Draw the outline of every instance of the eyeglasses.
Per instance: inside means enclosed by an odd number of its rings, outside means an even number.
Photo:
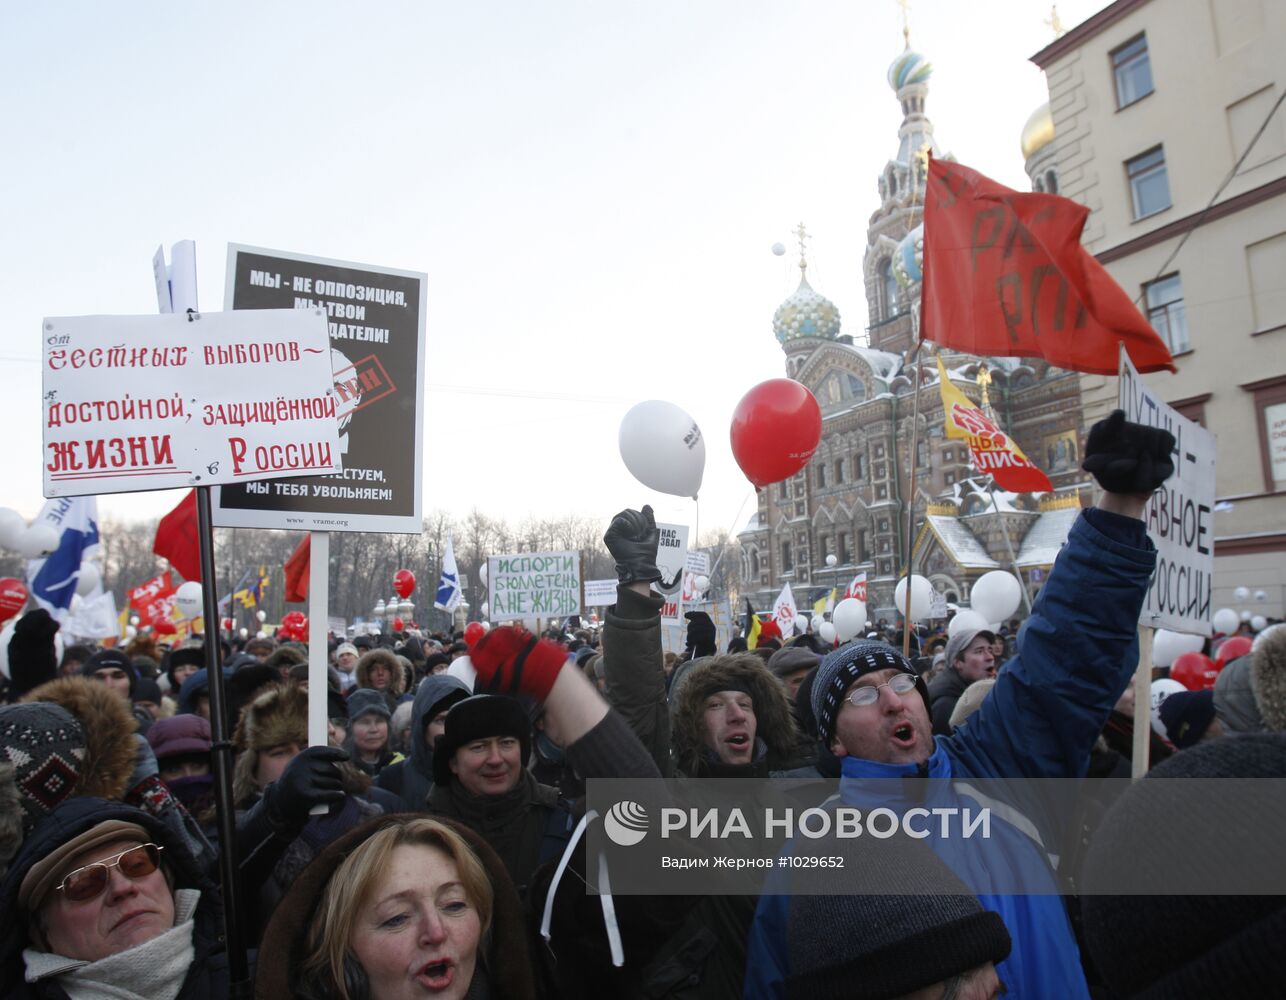
[[[96,898],[107,888],[111,869],[118,867],[128,879],[137,880],[154,873],[159,866],[161,847],[151,842],[125,851],[111,859],[106,859],[78,869],[68,874],[57,888],[71,902],[84,902]]]
[[[857,707],[861,707],[873,705],[878,701],[880,689],[887,686],[897,695],[905,695],[915,688],[918,679],[915,675],[907,673],[898,673],[882,684],[870,686],[857,687],[845,700]]]

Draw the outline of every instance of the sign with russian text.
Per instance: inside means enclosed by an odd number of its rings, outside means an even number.
[[[491,621],[508,621],[525,618],[560,618],[579,613],[581,609],[581,582],[579,553],[573,551],[492,556],[488,558],[488,596]]]
[[[303,473],[334,473],[340,469],[340,451],[324,312],[314,309],[243,314],[58,317],[45,319],[42,331],[44,494],[49,497],[167,489],[273,479]]]
[[[422,530],[422,470],[423,362],[426,274],[236,245],[229,245],[225,309],[239,311],[270,309],[322,310],[326,316],[342,468],[333,474],[223,487],[214,494],[214,520],[219,526],[417,533]]]
[[[617,598],[617,579],[610,579],[585,581],[584,592],[584,603],[586,607],[605,607],[615,605]]]
[[[1175,437],[1174,474],[1150,498],[1144,517],[1148,532],[1158,551],[1157,565],[1138,621],[1143,625],[1209,636],[1211,632],[1214,548],[1214,510],[1216,481],[1216,436],[1178,413],[1154,394],[1122,350],[1119,384],[1119,405],[1129,421],[1168,430]]]
[[[662,575],[661,580],[654,583],[653,587],[664,596],[665,601],[660,614],[663,619],[676,620],[681,619],[683,575],[687,567],[689,528],[685,525],[657,523],[660,534],[657,557],[657,567]]]

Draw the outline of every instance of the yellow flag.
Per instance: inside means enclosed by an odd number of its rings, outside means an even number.
[[[747,646],[748,650],[752,650],[756,648],[758,643],[758,639],[762,629],[762,624],[757,615],[752,614],[750,617],[751,621],[750,628],[747,638]]]
[[[966,440],[970,449],[974,466],[980,473],[992,475],[999,486],[1012,492],[1049,492],[1054,488],[1047,476],[1029,460],[1014,441],[997,427],[979,406],[975,404],[950,382],[940,356],[937,361],[940,378],[940,388],[944,413],[944,429],[948,438]]]

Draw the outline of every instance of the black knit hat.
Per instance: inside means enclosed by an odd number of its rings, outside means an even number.
[[[854,682],[866,674],[886,669],[895,669],[901,672],[916,674],[912,664],[893,647],[883,642],[861,640],[851,642],[830,653],[821,662],[814,683],[811,699],[817,721],[818,737],[828,745],[833,738],[835,721],[841,707],[840,703],[845,693]],[[929,703],[927,687],[917,674],[917,687],[927,707]]]
[[[986,964],[1003,962],[1011,950],[1011,939],[999,914],[987,911],[944,863],[922,842],[901,835],[886,841],[832,839],[809,846],[809,854],[837,854],[845,858],[844,880],[854,888],[851,895],[792,895],[786,933],[789,961],[785,995],[794,1000],[888,1000],[921,990]]]
[[[1088,892],[1081,899],[1088,950],[1114,995],[1151,1000],[1183,1000],[1187,998],[1280,996],[1286,977],[1286,902],[1281,895],[1099,895],[1117,881],[1114,874],[1126,863],[1134,876],[1154,885],[1171,884],[1175,864],[1196,864],[1217,852],[1238,851],[1236,825],[1269,829],[1280,808],[1265,800],[1262,816],[1228,815],[1185,807],[1167,787],[1166,778],[1231,779],[1286,779],[1286,735],[1264,733],[1229,737],[1202,743],[1173,755],[1123,792],[1093,836],[1083,875]],[[1262,850],[1275,853],[1276,847],[1265,841]],[[1260,865],[1266,862],[1244,858],[1242,863]],[[1181,791],[1192,783],[1177,783]]]
[[[445,718],[443,735],[439,737],[433,753],[434,782],[440,784],[448,784],[451,777],[450,763],[459,748],[472,741],[500,736],[511,736],[519,739],[521,746],[521,758],[525,766],[531,751],[531,725],[527,714],[515,699],[498,695],[475,695],[458,702],[450,708]]]

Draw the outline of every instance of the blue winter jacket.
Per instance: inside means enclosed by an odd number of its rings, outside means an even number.
[[[870,804],[870,778],[918,776],[951,780],[960,805],[976,808],[979,803],[958,787],[966,779],[1083,778],[1091,749],[1138,663],[1137,624],[1157,553],[1140,520],[1091,509],[1078,518],[1020,635],[1017,655],[1005,664],[983,706],[954,735],[935,737],[935,748],[926,765],[894,765],[844,758],[840,797],[851,804]],[[974,890],[983,906],[1000,914],[1013,939],[1013,951],[997,968],[1011,998],[1089,998],[1077,946],[1044,846],[1057,844],[1061,838],[1050,817],[1034,810],[1015,825],[993,818],[992,827],[1010,864],[1021,871],[1025,887],[1048,882],[1049,895],[1006,895],[987,892],[991,874],[980,866],[981,853],[960,849],[960,840],[929,839],[936,852]],[[748,940],[748,960],[744,996],[749,1000],[784,997],[789,966],[786,946],[789,896],[763,895]]]

